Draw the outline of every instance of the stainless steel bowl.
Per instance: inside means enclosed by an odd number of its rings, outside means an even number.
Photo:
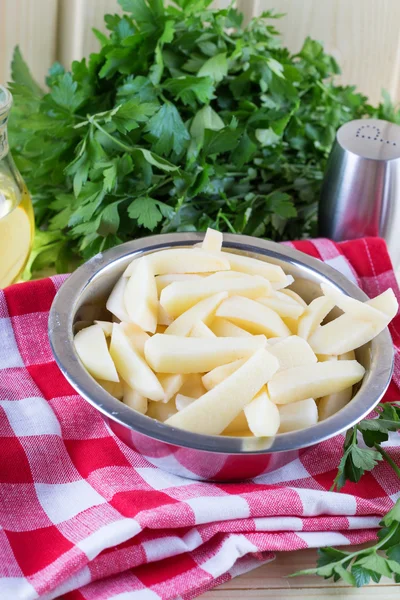
[[[136,412],[114,398],[98,385],[81,364],[74,348],[73,336],[76,329],[96,319],[111,318],[105,307],[106,299],[116,281],[133,258],[165,248],[190,246],[202,240],[203,233],[180,233],[155,236],[129,242],[94,257],[72,274],[57,293],[50,312],[49,335],[55,358],[63,374],[80,395],[100,412],[113,432],[125,443],[146,457],[151,463],[177,475],[196,479],[225,481],[251,478],[276,469],[296,458],[300,450],[328,439],[346,430],[368,414],[381,399],[389,384],[393,367],[393,350],[389,331],[385,330],[374,340],[357,351],[357,358],[366,369],[365,377],[349,404],[333,416],[310,428],[266,438],[206,436],[173,428]],[[226,250],[263,259],[282,266],[287,274],[295,276],[295,282],[291,287],[308,302],[321,294],[319,283],[328,282],[346,294],[363,301],[367,299],[364,293],[339,272],[316,259],[288,247],[248,236],[224,235],[224,246]]]

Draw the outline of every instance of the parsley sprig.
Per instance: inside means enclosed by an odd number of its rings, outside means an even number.
[[[373,469],[380,460],[386,460],[400,478],[400,469],[381,446],[381,443],[387,441],[389,437],[389,432],[394,432],[400,430],[400,405],[397,403],[383,403],[377,406],[378,418],[374,419],[365,419],[361,421],[354,427],[347,431],[344,444],[344,454],[339,464],[338,471],[333,484],[332,489],[340,490],[347,480],[358,483],[365,471],[369,471]],[[360,446],[360,438],[364,443],[366,447]]]
[[[125,13],[104,16],[108,33],[94,31],[101,47],[86,60],[74,61],[69,70],[57,62],[49,69],[46,92],[33,79],[18,49],[13,54],[11,90],[15,100],[9,127],[12,153],[33,196],[38,234],[26,277],[34,270],[55,266],[58,271],[67,271],[72,257],[76,263],[117,244],[153,232],[205,230],[209,226],[226,231],[280,240],[305,237],[315,232],[316,208],[325,162],[338,127],[350,119],[373,116],[400,122],[387,94],[379,108],[373,108],[353,87],[336,85],[333,78],[340,70],[335,60],[317,42],[307,38],[300,52],[294,55],[281,45],[275,25],[277,15],[267,11],[244,26],[243,17],[235,8],[210,9],[210,0],[173,0],[118,0]]]
[[[385,515],[380,523],[381,528],[378,532],[378,541],[372,546],[352,552],[345,551],[330,547],[319,549],[317,567],[297,572],[290,576],[307,575],[314,574],[335,581],[341,579],[353,586],[361,587],[372,581],[378,583],[382,576],[394,579],[395,583],[400,583],[400,499],[398,499],[392,509]],[[400,482],[400,468],[380,445],[389,439],[389,432],[400,431],[400,403],[384,403],[377,406],[378,418],[363,420],[347,432],[344,444],[344,453],[339,465],[338,472],[333,484],[332,489],[340,490],[347,480],[354,482],[358,482],[366,471],[371,471],[379,461],[385,460],[395,472]],[[360,445],[361,439],[366,447]]]

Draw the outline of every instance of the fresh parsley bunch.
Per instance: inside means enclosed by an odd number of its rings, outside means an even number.
[[[174,5],[165,6],[163,0],[118,0],[126,14],[104,16],[109,35],[94,30],[102,50],[72,64],[70,72],[57,62],[49,69],[46,92],[32,78],[17,47],[13,57],[11,90],[15,99],[10,126],[11,150],[34,198],[36,222],[39,229],[27,273],[55,265],[60,272],[68,269],[71,255],[80,260],[132,238],[158,232],[203,230],[209,227],[279,240],[307,236],[315,230],[317,200],[324,164],[337,128],[346,121],[370,113],[397,120],[389,99],[375,112],[352,87],[335,86],[331,77],[340,71],[334,59],[324,53],[320,44],[308,38],[297,56],[282,47],[277,33],[270,20],[276,17],[269,11],[242,27],[242,16],[235,9],[209,10],[210,0],[174,0]]]

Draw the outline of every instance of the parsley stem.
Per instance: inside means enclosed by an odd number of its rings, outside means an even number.
[[[157,190],[163,187],[173,181],[173,177],[170,176],[170,177],[165,178],[164,180],[156,184],[155,184],[148,189],[147,192],[148,195],[155,190]]]
[[[376,449],[382,456],[388,464],[392,467],[396,474],[399,478],[400,480],[400,469],[393,460],[381,446],[376,442],[375,441],[374,446]]]
[[[340,560],[331,562],[335,565],[340,565],[364,554],[375,553],[390,540],[397,531],[399,525],[398,522],[394,522],[390,527],[386,536],[382,538],[379,542],[372,546],[350,553],[346,552],[346,556],[345,556]],[[288,575],[288,577],[292,577],[301,575],[316,574],[320,566],[315,568],[307,569],[299,571],[295,573]]]
[[[353,440],[352,440],[354,445],[358,444],[357,443],[357,437],[358,429],[356,425],[353,429]]]
[[[232,44],[232,45],[236,46],[236,41],[232,40],[230,36],[226,34],[221,30],[220,34],[226,42]]]
[[[325,92],[328,97],[332,100],[336,100],[335,99],[333,95],[327,87],[327,86],[319,81],[317,81],[316,85],[323,91]]]
[[[236,232],[234,228],[230,222],[224,214],[220,211],[219,212],[217,217],[217,221],[220,218],[225,222],[228,228],[231,232],[231,233],[236,234]]]
[[[132,152],[136,149],[135,148],[131,146],[129,146],[125,144],[110,134],[93,119],[91,122],[95,127],[99,130],[111,140],[122,149],[128,152]]]

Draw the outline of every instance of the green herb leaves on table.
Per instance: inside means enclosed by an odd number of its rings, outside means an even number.
[[[274,25],[275,16],[269,11],[244,26],[242,16],[234,9],[210,10],[210,0],[178,0],[167,5],[161,0],[119,0],[125,14],[104,16],[108,34],[94,30],[101,48],[89,58],[74,62],[68,71],[57,62],[50,68],[44,89],[34,81],[17,47],[13,56],[11,90],[15,100],[9,127],[12,152],[34,198],[36,222],[39,230],[26,278],[35,270],[54,266],[63,271],[96,253],[133,238],[155,232],[206,230],[208,226],[227,231],[270,238],[275,240],[304,237],[315,233],[316,207],[325,161],[338,127],[346,121],[366,115],[400,120],[388,99],[376,110],[352,87],[337,86],[331,78],[340,71],[336,63],[318,43],[308,38],[296,56],[283,47]]]
[[[400,583],[400,498],[383,518],[380,524],[382,528],[378,532],[378,540],[374,545],[354,551],[346,551],[335,548],[329,547],[318,550],[318,560],[316,568],[299,571],[291,576],[314,574],[335,581],[341,579],[353,586],[360,587],[372,581],[378,583],[382,576],[394,579],[395,583]],[[340,490],[347,480],[355,483],[359,481],[364,473],[373,469],[378,461],[385,460],[398,476],[400,481],[400,468],[385,451],[380,444],[389,440],[389,432],[395,432],[400,430],[400,403],[385,403],[378,405],[377,410],[379,414],[378,418],[362,420],[347,432],[344,445],[344,452],[332,489]]]

